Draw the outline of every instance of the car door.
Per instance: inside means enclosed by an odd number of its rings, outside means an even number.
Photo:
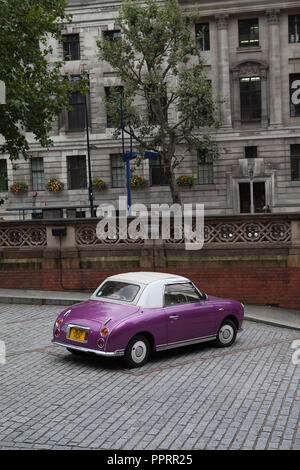
[[[164,299],[164,308],[167,321],[168,344],[177,343],[204,337],[214,335],[216,327],[215,324],[216,320],[211,307],[206,300],[202,300],[200,295],[192,283],[174,283],[165,286]]]

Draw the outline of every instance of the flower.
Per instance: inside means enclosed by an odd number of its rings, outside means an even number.
[[[133,175],[131,178],[131,188],[135,190],[138,189],[145,188],[148,184],[148,180],[139,175],[135,176]]]
[[[184,175],[180,175],[176,180],[177,185],[182,186],[187,186],[192,187],[194,183],[194,178],[192,176]]]
[[[46,190],[50,192],[58,192],[63,190],[64,188],[64,183],[53,177],[51,178],[49,178],[46,185]]]
[[[103,180],[101,178],[97,177],[92,181],[92,185],[95,190],[100,191],[107,189],[107,183]]]
[[[14,182],[9,188],[11,192],[15,194],[26,193],[28,190],[28,186],[26,183],[20,182]]]

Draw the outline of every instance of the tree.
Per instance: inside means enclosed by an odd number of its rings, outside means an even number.
[[[0,136],[4,138],[0,145],[0,153],[8,153],[12,160],[18,159],[20,155],[28,159],[29,145],[25,135],[26,130],[33,132],[36,140],[44,147],[51,145],[50,133],[54,118],[61,112],[64,107],[69,105],[69,93],[83,88],[84,84],[70,81],[67,76],[62,76],[61,72],[62,62],[50,62],[52,50],[49,40],[51,38],[61,41],[61,22],[71,22],[70,16],[65,13],[66,4],[64,0],[0,0],[0,79],[6,83],[6,104],[0,105]]]
[[[209,132],[210,128],[215,129],[218,124],[215,118],[216,106],[212,97],[211,83],[205,75],[199,42],[191,36],[177,0],[167,0],[163,3],[147,0],[143,5],[133,0],[124,0],[119,12],[118,22],[121,32],[121,36],[114,40],[109,35],[97,43],[100,59],[108,62],[119,74],[123,86],[122,97],[126,127],[124,131],[130,134],[130,129],[140,151],[147,149],[159,152],[169,184],[173,201],[180,203],[180,195],[176,182],[174,170],[183,161],[185,150],[207,151],[216,158],[219,153],[218,147]],[[119,136],[121,128],[120,113],[120,100],[117,93],[111,93],[104,98],[109,118],[116,126],[115,138]]]

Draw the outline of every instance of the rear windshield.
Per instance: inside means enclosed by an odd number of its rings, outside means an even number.
[[[128,283],[124,282],[110,281],[106,281],[97,293],[96,296],[99,297],[104,297],[109,299],[116,300],[131,302],[134,300],[140,288],[138,285]]]

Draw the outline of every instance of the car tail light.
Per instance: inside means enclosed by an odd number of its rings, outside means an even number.
[[[57,338],[60,334],[60,331],[61,330],[57,329],[55,331],[55,335]]]
[[[109,332],[110,331],[106,328],[103,328],[101,331],[102,336],[107,336]]]
[[[102,338],[101,337],[98,341],[98,346],[101,348],[103,348],[105,343],[104,339]]]
[[[63,321],[63,320],[61,317],[58,321],[57,319],[56,325],[58,326],[62,326],[61,325]]]

